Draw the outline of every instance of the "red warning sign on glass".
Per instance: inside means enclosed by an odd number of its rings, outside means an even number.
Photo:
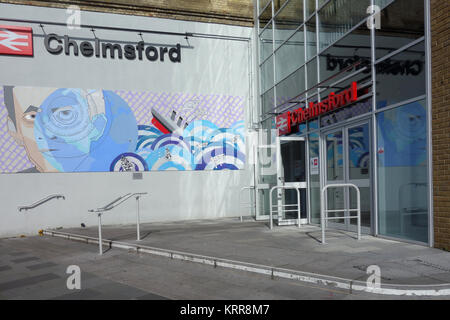
[[[0,24],[0,54],[7,55],[14,55],[33,56],[33,39],[32,28],[28,27],[6,26]]]

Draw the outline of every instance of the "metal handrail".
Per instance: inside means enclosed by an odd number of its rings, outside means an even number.
[[[325,244],[325,221],[330,220],[357,219],[357,228],[358,240],[362,239],[361,238],[361,209],[360,192],[359,188],[355,185],[350,183],[344,184],[331,184],[327,185],[322,188],[321,201],[321,218],[322,240],[322,244]],[[350,187],[355,189],[357,193],[357,209],[349,209],[351,208],[346,209],[328,210],[327,202],[325,200],[325,192],[330,188],[345,188]],[[328,217],[328,213],[331,212],[335,213],[338,212],[345,212],[347,211],[349,212],[354,211],[358,212],[356,217],[351,216],[343,217]]]
[[[102,256],[103,252],[102,245],[103,247],[102,236],[102,225],[101,218],[102,214],[113,209],[118,206],[132,197],[136,197],[136,219],[137,237],[137,241],[140,241],[140,213],[139,200],[141,196],[149,194],[146,192],[142,193],[128,193],[122,196],[117,198],[113,201],[103,207],[95,209],[88,210],[87,212],[96,213],[98,217],[98,223],[99,245],[99,254]]]
[[[284,207],[293,206],[292,204],[290,205],[273,205],[272,195],[274,190],[282,189],[283,190],[296,190],[298,198],[297,199],[297,210],[284,210],[284,212],[293,212],[297,211],[298,213],[298,226],[300,229],[301,225],[301,221],[300,196],[300,192],[299,188],[295,187],[285,186],[274,186],[270,191],[269,197],[270,199],[270,229],[273,229],[273,207]],[[278,215],[278,210],[276,210],[276,211]]]
[[[252,186],[248,187],[244,187],[240,189],[239,198],[239,204],[241,208],[247,208],[251,209],[255,208],[256,211],[256,202],[254,203],[250,202],[242,203],[242,199],[241,199],[243,191],[248,190],[256,190],[256,188],[255,186]],[[240,216],[240,220],[241,222],[243,221],[243,217],[242,212]],[[256,200],[256,193],[255,195],[255,202]],[[243,205],[249,205],[244,207]],[[250,200],[251,202],[251,199]]]
[[[51,200],[56,198],[57,199],[61,198],[64,200],[65,200],[65,196],[60,194],[55,194],[46,197],[28,206],[19,206],[18,209],[20,213],[23,210],[27,211],[28,210],[33,209]]]

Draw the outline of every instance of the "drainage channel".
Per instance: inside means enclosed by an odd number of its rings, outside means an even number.
[[[330,288],[347,290],[351,294],[355,292],[363,292],[375,294],[395,296],[416,296],[427,297],[450,296],[450,284],[434,285],[382,285],[378,287],[365,282],[342,278],[323,275],[295,270],[274,267],[220,258],[201,255],[196,254],[141,245],[104,239],[102,241],[103,245],[113,248],[123,249],[140,253],[145,253],[173,259],[213,266],[215,268],[219,267],[249,272],[270,276],[272,279],[279,278],[299,281],[326,287]],[[49,230],[44,230],[43,234],[48,236],[57,237],[89,244],[99,244],[98,238]]]

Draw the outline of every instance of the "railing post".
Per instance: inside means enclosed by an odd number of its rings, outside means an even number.
[[[140,241],[140,214],[139,201],[140,195],[136,196],[136,205],[137,209],[136,214],[137,234],[137,241]]]
[[[361,240],[361,209],[360,196],[360,192],[359,188],[355,187],[355,188],[357,192],[357,211],[358,217],[357,216],[358,226],[357,224],[358,231],[357,229],[358,235],[358,240]]]
[[[272,200],[273,190],[276,188],[274,187],[270,190],[269,195],[270,211],[270,228],[272,231],[273,227],[273,217],[272,213],[273,207],[273,202]]]
[[[103,254],[102,245],[102,233],[101,218],[101,214],[99,211],[98,216],[98,225],[99,241],[99,255],[101,255]]]
[[[321,199],[321,222],[322,240],[322,244],[325,244],[325,211],[326,213],[325,206],[325,200],[324,202],[325,193],[327,189],[325,186],[322,190]]]

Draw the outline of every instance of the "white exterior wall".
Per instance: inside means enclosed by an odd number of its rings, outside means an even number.
[[[252,170],[236,171],[199,171],[143,172],[143,180],[132,180],[132,173],[28,173],[0,175],[0,237],[15,236],[21,234],[35,234],[41,228],[71,227],[96,224],[96,216],[87,210],[105,205],[121,195],[131,192],[149,192],[141,201],[141,221],[146,222],[239,216],[240,212],[238,200],[239,189],[252,183]],[[41,87],[97,88],[115,90],[142,90],[156,92],[174,92],[196,94],[225,94],[244,97],[247,119],[251,108],[255,108],[251,93],[252,87],[250,71],[251,51],[248,42],[217,39],[191,38],[143,34],[144,42],[159,45],[173,45],[179,42],[182,46],[182,63],[159,62],[132,60],[78,56],[52,55],[45,50],[43,30],[37,24],[23,24],[0,21],[4,25],[20,25],[33,27],[34,37],[34,58],[0,56],[0,85],[32,86]],[[101,13],[82,12],[81,24],[177,32],[190,32],[245,37],[252,37],[251,28]],[[68,16],[65,10],[16,5],[0,4],[0,17],[60,22],[65,22]],[[104,224],[135,223],[135,200],[131,200],[104,216]],[[141,40],[138,33],[96,30],[95,34],[99,39],[114,43],[124,41],[134,44]],[[58,26],[44,26],[45,33],[56,33],[61,36],[67,34],[79,43],[84,40],[93,40],[93,34],[89,29],[73,30]],[[53,200],[31,211],[19,213],[16,207],[29,204],[56,192],[66,195],[66,200]]]

